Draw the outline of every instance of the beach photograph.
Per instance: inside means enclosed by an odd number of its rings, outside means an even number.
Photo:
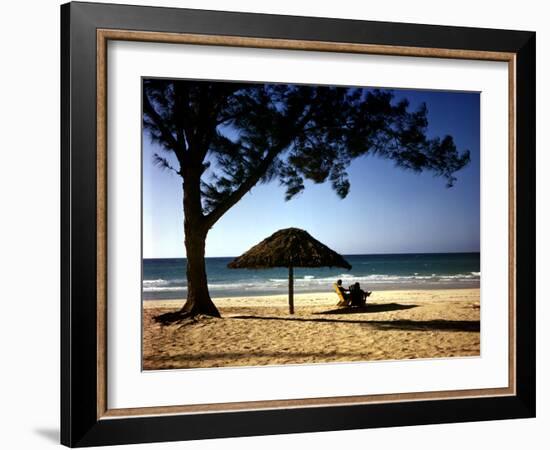
[[[243,367],[275,365],[348,363],[480,356],[480,93],[386,88],[152,78],[142,78],[142,370],[156,370]]]

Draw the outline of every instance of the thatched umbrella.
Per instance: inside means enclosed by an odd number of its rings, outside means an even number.
[[[262,269],[280,267],[289,267],[289,313],[294,314],[293,283],[293,267],[339,267],[351,269],[351,265],[340,255],[314,238],[306,231],[296,228],[287,228],[276,232],[228,264],[229,268],[237,269],[241,268],[252,269]]]

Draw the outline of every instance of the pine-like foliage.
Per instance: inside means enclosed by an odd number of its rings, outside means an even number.
[[[148,79],[143,82],[143,123],[152,140],[160,144],[163,149],[174,154],[179,165],[172,164],[164,156],[155,155],[155,163],[182,176],[184,183],[200,183],[200,202],[205,223],[208,229],[232,206],[256,184],[277,180],[285,187],[287,201],[302,191],[305,179],[318,183],[330,182],[336,193],[343,198],[348,194],[350,187],[347,171],[352,159],[368,154],[390,159],[399,167],[419,172],[428,171],[444,178],[449,188],[456,180],[454,174],[469,162],[469,151],[459,152],[451,136],[431,139],[427,137],[427,109],[425,105],[412,112],[406,100],[396,101],[390,91],[337,87],[281,84],[249,84],[224,82]]]

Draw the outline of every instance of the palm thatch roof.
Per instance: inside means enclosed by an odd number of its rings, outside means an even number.
[[[306,231],[296,228],[287,228],[276,232],[228,264],[229,268],[240,268],[257,269],[277,267],[339,267],[351,269],[351,265],[340,255],[314,238]]]

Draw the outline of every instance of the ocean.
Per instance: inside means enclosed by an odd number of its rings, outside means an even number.
[[[345,259],[353,266],[349,271],[339,268],[296,268],[294,272],[296,293],[305,292],[326,292],[332,290],[332,284],[338,279],[342,279],[344,287],[359,281],[363,290],[429,289],[466,288],[480,287],[480,253],[438,253],[436,254],[388,254],[366,255],[344,255]],[[249,296],[281,294],[288,292],[288,269],[284,268],[259,270],[229,269],[227,265],[234,257],[206,258],[209,291],[212,297]],[[170,259],[143,259],[143,299],[167,299],[186,298],[186,258],[172,258]]]

